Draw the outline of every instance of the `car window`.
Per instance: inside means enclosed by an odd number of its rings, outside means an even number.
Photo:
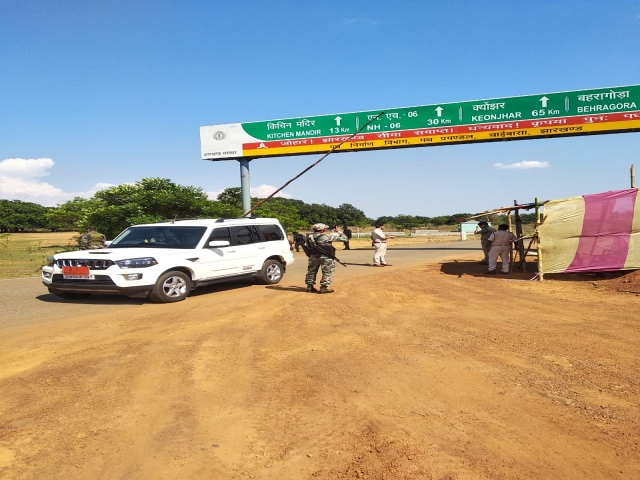
[[[260,240],[259,235],[254,226],[239,226],[237,227],[232,227],[235,237],[237,245],[245,245],[259,242]]]
[[[232,244],[231,235],[230,231],[228,227],[224,227],[220,228],[215,228],[212,232],[207,242],[207,246],[210,241],[228,241],[230,245]]]
[[[157,248],[177,248],[188,249],[195,248],[206,230],[206,227],[174,226],[153,226],[135,227],[129,228],[120,234],[109,246],[109,248],[125,248],[134,247]]]
[[[267,241],[276,241],[284,239],[284,235],[280,227],[274,224],[269,225],[258,225],[258,228],[261,232],[266,242]]]

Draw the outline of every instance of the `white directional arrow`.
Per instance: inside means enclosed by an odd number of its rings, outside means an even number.
[[[439,116],[440,118],[443,110],[443,108],[439,106],[435,109],[437,113],[438,118]]]
[[[340,126],[342,118],[343,117],[338,116],[336,117],[335,118],[335,119],[337,126]]]
[[[544,96],[540,99],[542,107],[545,108],[547,107],[547,103],[549,100],[550,99],[545,96]]]

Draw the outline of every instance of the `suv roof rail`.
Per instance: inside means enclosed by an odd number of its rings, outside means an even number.
[[[201,220],[204,218],[200,217],[187,217],[185,218],[172,218],[164,219],[153,223],[173,223],[177,221]]]
[[[174,223],[180,221],[205,220],[211,220],[210,218],[202,217],[187,217],[185,218],[176,218],[164,219],[160,221],[153,223]],[[254,220],[262,217],[249,216],[251,217],[245,217],[223,218],[219,218],[214,221],[218,222],[232,221],[243,220]]]
[[[226,218],[220,218],[215,221],[217,222],[231,221],[244,220],[250,220],[259,218],[260,217],[251,216],[250,217],[246,217]]]

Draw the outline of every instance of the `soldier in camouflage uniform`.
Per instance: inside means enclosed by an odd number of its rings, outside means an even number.
[[[335,249],[332,245],[332,241],[341,241],[343,242],[349,239],[336,227],[333,232],[326,232],[329,228],[326,224],[318,223],[313,225],[313,233],[307,236],[308,268],[305,280],[307,287],[307,292],[327,293],[331,293],[335,290],[327,288],[331,283],[335,268]],[[319,269],[323,272],[320,282],[320,291],[315,288],[316,277]]]
[[[96,231],[96,227],[92,226],[93,227],[88,228],[87,233],[83,234],[79,239],[79,246],[81,250],[100,249],[105,248],[106,236]]]

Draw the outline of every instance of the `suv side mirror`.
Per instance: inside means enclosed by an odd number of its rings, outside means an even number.
[[[225,240],[216,240],[208,242],[208,246],[211,247],[225,247],[230,245],[230,242]]]

